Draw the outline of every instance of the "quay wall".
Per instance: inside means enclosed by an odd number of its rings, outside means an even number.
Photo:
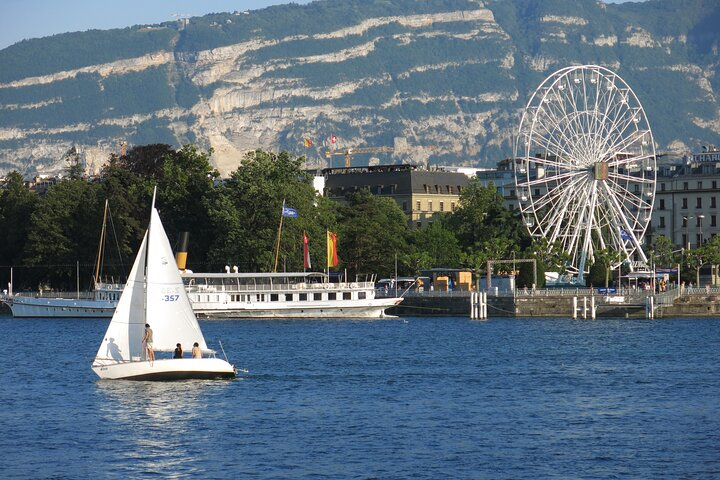
[[[488,317],[561,317],[572,318],[573,297],[576,296],[578,308],[577,318],[583,318],[583,298],[586,298],[586,317],[590,319],[591,294],[579,295],[525,295],[488,296]],[[468,292],[421,292],[405,296],[401,304],[388,310],[388,314],[402,316],[470,316],[470,297]],[[709,294],[693,293],[680,295],[669,305],[662,305],[656,300],[655,318],[682,317],[709,317],[720,316],[720,292]],[[639,295],[628,298],[623,302],[615,301],[615,298],[602,295],[595,295],[596,316],[603,318],[646,318],[646,295]]]

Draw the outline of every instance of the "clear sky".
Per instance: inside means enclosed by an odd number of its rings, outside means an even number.
[[[0,50],[24,39],[37,38],[60,33],[100,29],[121,28],[134,25],[159,23],[174,20],[173,14],[183,14],[193,16],[199,16],[210,13],[239,11],[258,9],[272,5],[290,3],[290,0],[0,0]],[[311,0],[292,0],[296,3],[305,4]],[[627,0],[604,0],[609,3],[618,3]]]
[[[60,33],[100,29],[120,28],[140,24],[151,24],[174,20],[173,14],[183,14],[193,16],[199,16],[210,13],[239,11],[259,9],[272,5],[290,3],[290,0],[0,0],[0,50],[24,39],[37,38]],[[307,4],[310,0],[292,0],[296,3]]]

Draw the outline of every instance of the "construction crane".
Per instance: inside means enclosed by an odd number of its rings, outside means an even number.
[[[343,155],[345,158],[345,167],[349,169],[351,162],[351,158],[353,154],[378,153],[392,153],[396,150],[392,147],[353,147],[355,148],[337,149],[332,151],[328,150],[325,153],[326,158],[330,159],[335,155]]]

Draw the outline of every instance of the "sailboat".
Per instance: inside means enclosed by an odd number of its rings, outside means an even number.
[[[150,223],[115,311],[92,365],[93,372],[104,379],[160,380],[225,378],[235,377],[235,368],[225,360],[215,357],[215,352],[208,348],[189,300],[178,269],[175,263],[171,246],[156,209],[154,192],[152,203]],[[158,352],[172,352],[178,342],[187,349],[197,342],[203,353],[203,358],[171,358],[147,359],[145,349],[142,341],[147,323],[153,331],[153,351]]]

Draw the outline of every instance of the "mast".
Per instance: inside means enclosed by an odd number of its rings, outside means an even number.
[[[283,202],[280,219],[279,226],[275,256],[273,272],[277,272],[277,266],[279,254],[282,227],[283,223],[285,208],[285,198]]]
[[[143,325],[148,323],[147,315],[148,285],[148,276],[149,272],[148,270],[150,249],[150,245],[152,238],[152,225],[153,213],[155,210],[155,205],[157,186],[154,186],[151,208],[151,216],[149,221],[145,255],[144,273],[145,271],[144,280],[144,298],[143,302],[144,306],[143,313],[144,320]]]
[[[96,287],[98,283],[99,279],[99,274],[100,268],[103,252],[104,243],[106,231],[106,223],[108,207],[108,201],[106,198],[104,209],[103,220],[100,237],[97,257],[96,262],[96,266],[94,278],[94,286]]]

